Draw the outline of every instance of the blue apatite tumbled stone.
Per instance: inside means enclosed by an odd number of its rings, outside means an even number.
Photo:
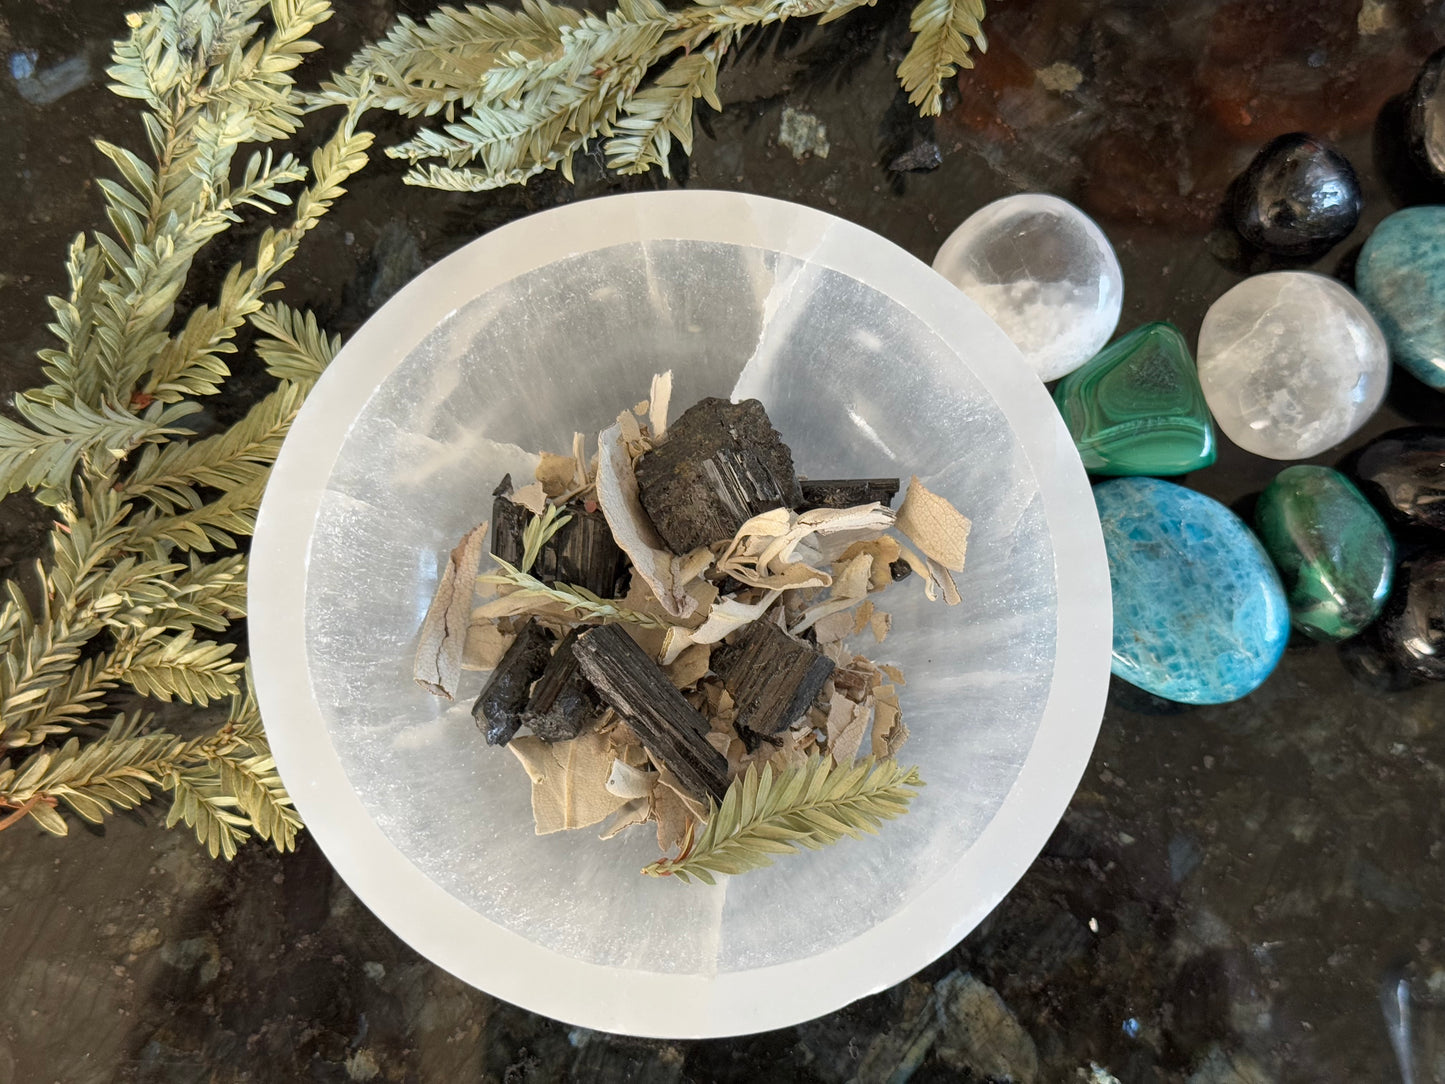
[[[1393,359],[1421,381],[1434,388],[1445,389],[1445,320],[1440,319],[1445,307],[1445,206],[1419,206],[1402,209],[1384,219],[1375,229],[1361,250],[1356,269],[1356,285],[1359,296],[1375,317],[1385,335]]]
[[[1289,637],[1290,613],[1280,580],[1261,544],[1238,517],[1217,501],[1182,486],[1145,476],[1107,481],[1094,488],[1109,564],[1114,608],[1113,674],[1153,694],[1182,703],[1207,704],[1233,701],[1256,689],[1274,669]]]

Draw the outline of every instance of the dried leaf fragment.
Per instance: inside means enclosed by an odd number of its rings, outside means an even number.
[[[534,515],[541,515],[547,507],[547,500],[543,485],[539,482],[534,482],[515,491],[510,497],[513,502],[525,508]]]
[[[549,744],[529,735],[513,738],[507,746],[518,759],[532,780],[532,804],[536,834],[543,835],[567,829],[585,827],[600,822],[628,800],[610,793],[606,787],[614,762],[612,746],[607,736],[589,730],[574,740]]]
[[[840,765],[850,765],[856,758],[873,716],[873,704],[871,699],[856,703],[839,693],[835,692],[830,703],[826,729],[829,749],[836,763]]]
[[[472,621],[467,631],[461,665],[464,670],[487,671],[495,668],[515,638],[514,634],[503,631],[493,620]]]
[[[459,679],[471,615],[474,583],[486,544],[488,523],[483,522],[465,535],[451,552],[436,592],[428,608],[421,630],[414,666],[414,677],[419,685],[436,695],[453,700]]]
[[[960,572],[964,566],[968,538],[972,523],[944,498],[928,490],[915,474],[911,478],[903,501],[897,513],[896,527],[927,557],[947,569]]]
[[[578,467],[577,461],[573,457],[556,455],[548,452],[542,452],[535,473],[536,480],[542,487],[547,497],[556,499],[561,496],[574,486]]]
[[[651,382],[650,397],[646,405],[650,428],[654,439],[661,440],[666,433],[672,385],[672,369],[662,374],[654,375]]]

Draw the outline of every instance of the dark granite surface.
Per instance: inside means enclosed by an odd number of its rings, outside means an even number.
[[[700,1043],[636,1041],[581,1031],[494,1001],[417,957],[362,908],[309,839],[286,858],[251,845],[230,865],[210,861],[187,834],[162,830],[154,809],[55,841],[27,824],[0,834],[0,1084],[59,1081],[820,1081],[1097,1081],[1256,1084],[1267,1081],[1445,1081],[1445,688],[1382,689],[1346,666],[1351,651],[1300,642],[1257,694],[1228,706],[1175,711],[1116,688],[1091,765],[1058,831],[1017,888],[965,942],[910,981],[814,1023],[758,1036]],[[990,8],[988,57],[962,78],[936,123],[914,118],[890,75],[906,44],[907,5],[886,0],[824,29],[763,37],[723,77],[724,113],[704,119],[695,154],[673,183],[751,191],[812,204],[874,228],[927,261],[951,228],[990,198],[1022,190],[1048,190],[1084,205],[1116,243],[1127,280],[1122,329],[1169,318],[1192,340],[1207,304],[1246,272],[1274,266],[1215,225],[1227,183],[1266,139],[1301,127],[1336,143],[1359,170],[1367,202],[1360,228],[1316,267],[1345,278],[1369,228],[1397,205],[1439,199],[1399,162],[1395,98],[1445,34],[1440,0],[1014,0]],[[92,135],[140,143],[136,115],[104,90],[100,71],[122,9],[106,0],[5,0],[0,22],[0,391],[36,383],[35,349],[47,344],[45,294],[61,288],[63,244],[101,218]],[[349,332],[415,272],[491,227],[562,201],[664,183],[657,177],[618,182],[584,160],[575,190],[551,175],[522,190],[468,197],[402,188],[395,165],[382,158],[359,177],[286,278],[291,299],[314,306],[335,331]],[[1246,502],[1280,467],[1223,443],[1218,464],[1187,482],[1230,503]],[[322,67],[422,3],[354,0],[326,30]],[[1445,422],[1445,399],[1397,373],[1388,406],[1328,464],[1372,435],[1409,420]],[[15,498],[0,505],[0,576],[37,555],[45,518]],[[785,108],[815,115],[826,127],[827,152],[796,157],[778,141]],[[255,391],[244,383],[210,414],[227,422]],[[897,173],[887,166],[937,163],[930,172]]]

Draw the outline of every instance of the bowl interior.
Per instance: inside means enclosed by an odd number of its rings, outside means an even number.
[[[311,532],[304,592],[305,666],[326,734],[368,816],[421,874],[485,919],[562,956],[605,967],[703,976],[787,964],[838,947],[898,911],[956,864],[990,823],[1024,766],[1051,691],[1058,631],[1055,555],[1038,480],[1011,422],[974,370],[1012,348],[971,305],[948,342],[899,301],[844,273],[763,246],[658,238],[579,252],[501,282],[455,309],[390,371],[349,426],[324,486]],[[877,602],[895,621],[885,644],[857,637],[856,650],[903,668],[902,708],[912,735],[901,758],[919,765],[927,786],[908,815],[871,838],[798,855],[712,889],[644,878],[637,871],[657,853],[650,825],[602,843],[593,829],[536,838],[532,831],[528,780],[508,752],[485,745],[468,714],[484,675],[467,674],[457,702],[448,705],[418,689],[409,675],[416,633],[448,551],[463,531],[489,515],[492,489],[505,471],[527,478],[537,449],[566,450],[574,428],[594,435],[647,393],[652,372],[674,370],[674,415],[701,396],[757,396],[792,449],[800,473],[815,476],[918,476],[974,520],[960,606],[926,603],[917,577],[891,587]]]

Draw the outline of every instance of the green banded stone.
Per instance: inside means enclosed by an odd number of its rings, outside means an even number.
[[[1295,465],[1280,472],[1258,498],[1254,517],[1260,539],[1279,571],[1289,604],[1293,626],[1316,640],[1339,641],[1354,636],[1378,616],[1391,588],[1395,555],[1394,544],[1384,521],[1357,488],[1344,475],[1323,466]]]
[[[1182,334],[1170,323],[1156,322],[1135,329],[1058,383],[1054,399],[1076,444],[1086,470],[1097,475],[1180,475],[1212,465],[1216,456],[1216,440],[1212,419],[1201,389],[1194,360]]]

